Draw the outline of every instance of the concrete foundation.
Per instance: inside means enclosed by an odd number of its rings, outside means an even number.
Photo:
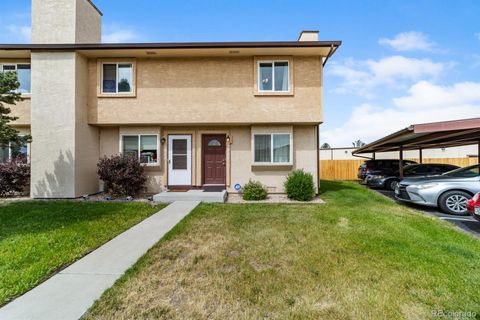
[[[154,202],[161,203],[169,203],[177,201],[198,201],[210,203],[223,203],[227,200],[228,194],[226,190],[213,192],[201,190],[190,190],[186,192],[170,192],[168,191],[162,192],[153,196]]]

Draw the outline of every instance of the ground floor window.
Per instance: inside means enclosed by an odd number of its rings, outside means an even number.
[[[291,134],[283,134],[254,134],[254,163],[290,163],[291,139]]]
[[[139,162],[146,164],[159,164],[158,157],[158,135],[123,135],[122,138],[122,155],[133,155],[139,158]]]
[[[4,163],[12,159],[16,159],[19,158],[27,162],[29,153],[28,146],[27,144],[19,145],[10,144],[7,146],[0,146],[0,163]]]

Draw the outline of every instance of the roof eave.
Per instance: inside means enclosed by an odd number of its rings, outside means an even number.
[[[341,45],[342,41],[285,41],[277,42],[273,41],[271,42],[195,42],[173,43],[103,43],[81,44],[0,44],[0,50],[29,50],[33,51],[38,50],[98,50],[141,49],[204,49],[227,48],[295,48],[333,47],[337,48]]]

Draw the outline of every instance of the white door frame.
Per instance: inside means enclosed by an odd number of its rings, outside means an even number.
[[[191,186],[192,184],[192,135],[173,134],[168,136],[168,186]],[[177,139],[183,139],[187,140],[187,147],[186,154],[181,155],[186,155],[186,159],[187,163],[186,169],[173,169],[173,140]]]

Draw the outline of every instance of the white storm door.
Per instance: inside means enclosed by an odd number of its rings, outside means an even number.
[[[191,163],[192,158],[191,155],[191,135],[169,135],[168,142],[168,185],[173,186],[190,186],[192,178]]]

